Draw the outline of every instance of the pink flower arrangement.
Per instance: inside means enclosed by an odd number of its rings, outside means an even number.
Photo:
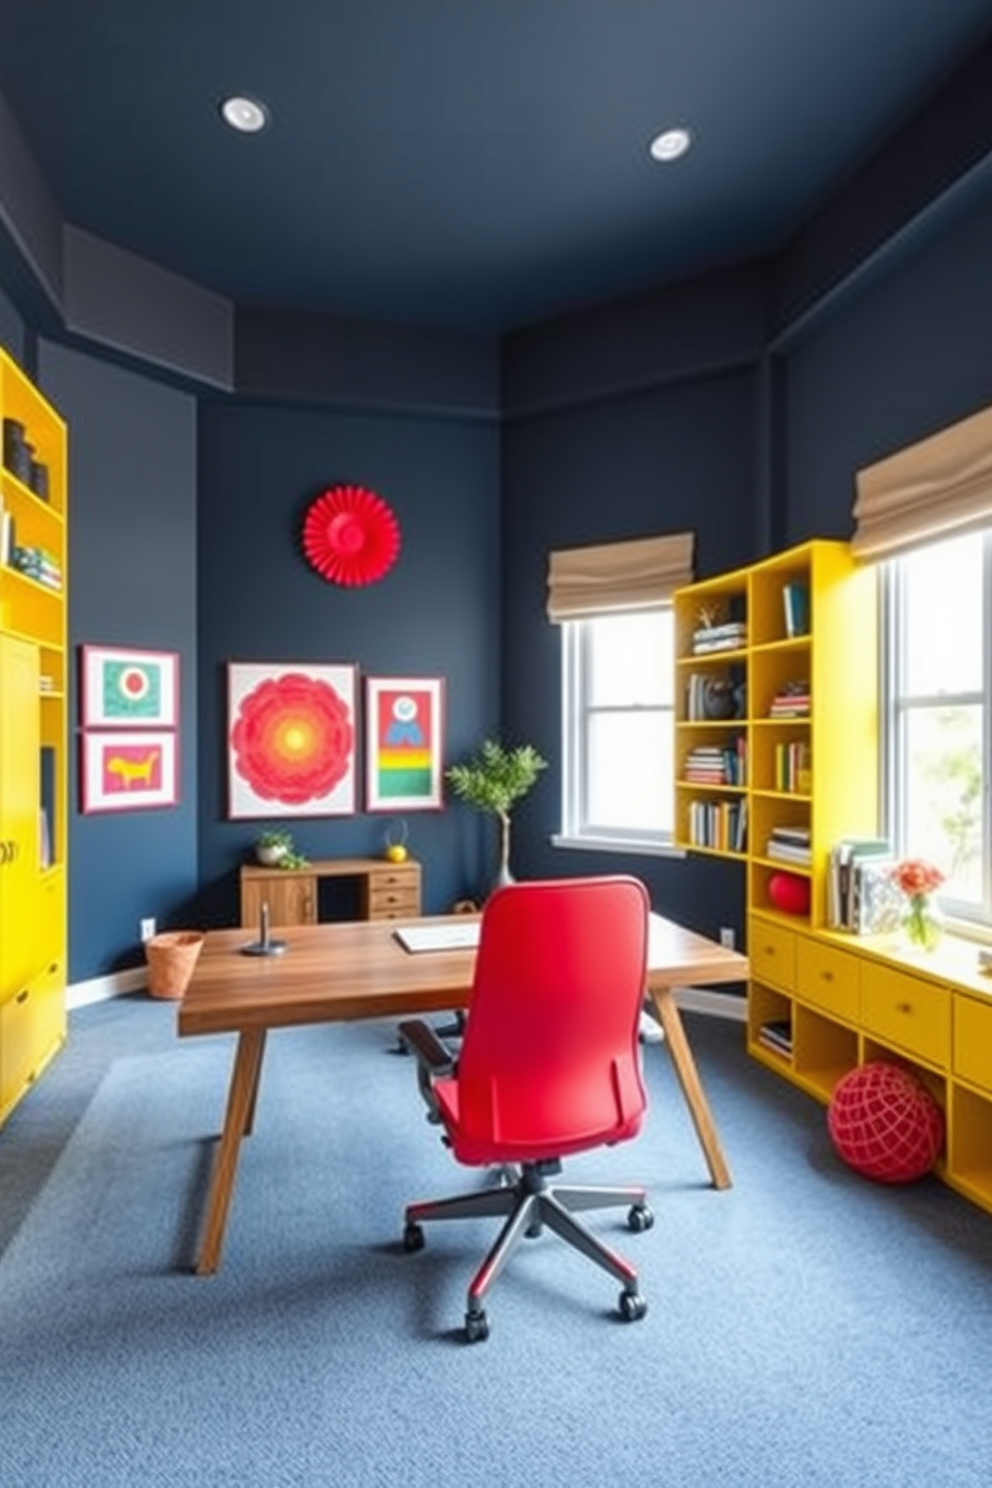
[[[945,874],[937,867],[925,859],[917,858],[908,858],[900,861],[892,870],[892,877],[904,895],[910,898],[934,893],[945,881]]]

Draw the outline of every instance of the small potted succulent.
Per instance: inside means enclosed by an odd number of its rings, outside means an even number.
[[[256,841],[255,852],[259,863],[265,866],[287,869],[307,866],[307,860],[295,851],[292,834],[284,829],[269,829],[260,834]]]

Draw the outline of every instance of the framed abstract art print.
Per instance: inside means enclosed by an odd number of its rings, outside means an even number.
[[[178,657],[176,653],[84,644],[81,649],[81,723],[84,728],[175,728],[178,724]]]
[[[228,729],[227,744],[230,818],[342,816],[355,812],[356,782],[356,667],[351,664],[315,664],[231,663],[228,667]]]
[[[366,755],[366,811],[407,811],[439,808],[443,805],[444,684],[441,678],[405,677],[367,677],[365,721]]]

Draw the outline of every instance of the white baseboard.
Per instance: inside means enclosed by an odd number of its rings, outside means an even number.
[[[95,978],[69,985],[67,989],[67,1008],[70,1012],[75,1009],[147,988],[147,966],[133,969],[105,977]]]

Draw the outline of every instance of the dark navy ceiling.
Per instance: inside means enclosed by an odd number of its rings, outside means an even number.
[[[67,221],[238,302],[488,331],[506,330],[780,248],[992,33],[990,0],[0,0],[0,87]],[[220,122],[217,103],[232,91],[260,98],[271,110],[271,126],[260,136],[238,136]],[[696,147],[677,165],[658,167],[647,154],[653,134],[676,123],[692,129]]]

